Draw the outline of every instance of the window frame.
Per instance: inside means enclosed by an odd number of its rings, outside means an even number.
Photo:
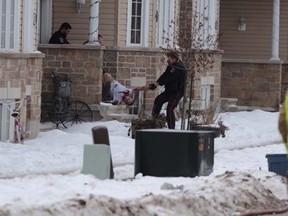
[[[20,41],[19,36],[19,28],[20,30],[19,24],[20,14],[19,10],[20,6],[20,1],[18,0],[14,0],[14,26],[13,33],[14,47],[12,48],[8,47],[10,46],[11,39],[10,41],[10,35],[9,28],[11,25],[11,11],[7,10],[9,7],[9,5],[11,9],[11,0],[0,0],[0,29],[1,33],[0,33],[2,36],[2,9],[3,11],[2,5],[3,1],[6,1],[6,8],[5,13],[6,11],[5,18],[6,18],[5,25],[9,27],[6,27],[5,32],[5,44],[3,49],[2,46],[1,48],[2,44],[0,40],[0,51],[9,52],[15,52],[19,51],[19,46],[20,48],[19,41]],[[7,15],[8,13],[8,17]]]
[[[196,36],[196,40],[192,38],[192,42],[193,41],[199,41],[198,38],[202,38],[203,44],[192,44],[192,48],[197,48],[201,47],[201,49],[206,49],[213,50],[218,46],[217,43],[218,26],[217,25],[218,22],[217,11],[218,0],[196,0],[195,15],[199,16],[198,17],[195,24],[196,24],[196,29],[198,29],[201,22],[203,26],[202,30],[197,33],[199,34],[194,36]],[[212,37],[213,39],[212,43],[208,44],[207,39]],[[207,21],[203,20],[204,17],[207,18]],[[192,35],[194,35],[193,33],[192,31]]]
[[[201,85],[200,90],[201,94],[200,92],[201,104],[201,109],[207,109],[209,107],[211,100],[210,102],[211,92],[211,85]]]
[[[131,43],[131,29],[132,11],[132,4],[133,0],[128,0],[128,4],[127,23],[126,44],[128,46],[147,47],[148,47],[148,40],[149,22],[149,2],[151,1],[146,0],[142,0],[141,3],[142,3],[141,12],[141,31],[140,36],[141,34],[140,42],[139,44],[135,43]]]

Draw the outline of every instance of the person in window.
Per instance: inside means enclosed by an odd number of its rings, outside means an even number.
[[[61,25],[61,26],[59,30],[54,33],[51,37],[49,41],[49,44],[69,44],[69,41],[67,40],[67,36],[72,28],[70,24],[65,22]]]
[[[104,46],[104,39],[102,35],[100,34],[98,34],[98,41],[101,46]]]
[[[140,87],[138,90],[143,90],[147,89],[154,90],[159,86],[164,86],[166,90],[155,98],[153,107],[152,112],[152,118],[158,118],[161,110],[164,103],[168,102],[166,113],[167,124],[169,129],[175,129],[175,121],[174,108],[176,108],[180,100],[184,94],[184,87],[186,80],[186,75],[187,71],[184,65],[180,60],[177,52],[173,51],[169,51],[166,55],[168,59],[167,60],[168,65],[164,73],[159,77],[157,81],[143,88]]]
[[[131,106],[134,102],[133,98],[129,95],[131,94],[133,90],[126,87],[121,84],[117,81],[113,79],[112,75],[109,73],[104,73],[103,76],[103,86],[106,86],[110,84],[110,93],[112,97],[112,102],[110,102],[114,105],[119,105],[123,102],[127,105]]]

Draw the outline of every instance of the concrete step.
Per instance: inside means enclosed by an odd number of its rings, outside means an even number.
[[[42,132],[52,130],[56,128],[55,124],[51,122],[42,122],[44,123],[40,123],[40,131]]]
[[[111,120],[125,121],[130,121],[136,116],[134,115],[130,115],[129,112],[129,106],[123,105],[113,105],[109,103],[103,103],[101,102],[99,106],[99,112],[101,117],[105,120]]]
[[[279,111],[275,108],[271,107],[267,107],[251,106],[237,106],[239,105],[235,106],[236,111],[252,111],[258,109],[269,112],[274,112]]]
[[[224,111],[228,112],[232,112],[238,110],[235,107],[237,106],[238,98],[220,98],[221,102],[221,111],[224,112]]]
[[[110,120],[117,120],[121,122],[131,122],[132,119],[134,119],[138,118],[138,115],[124,113],[120,114],[116,113],[110,113],[109,115],[108,113],[108,118],[109,116]]]

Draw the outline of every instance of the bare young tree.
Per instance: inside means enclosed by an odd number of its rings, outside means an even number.
[[[214,51],[218,49],[219,34],[212,30],[211,26],[208,25],[208,18],[205,11],[209,9],[206,6],[201,14],[194,5],[193,8],[191,0],[180,0],[180,13],[178,19],[172,20],[170,24],[170,28],[174,29],[173,37],[168,37],[168,32],[163,31],[164,46],[160,47],[165,51],[169,51],[171,50],[179,54],[188,71],[185,86],[185,91],[183,99],[181,115],[181,129],[184,129],[186,120],[185,116],[187,113],[187,129],[190,129],[191,107],[192,101],[194,98],[194,81],[199,80],[203,73],[206,73],[214,68],[213,67],[215,60],[215,53]],[[205,118],[205,122],[206,123],[211,123],[216,119],[213,117]],[[212,114],[211,109],[207,109],[207,114]],[[188,101],[188,112],[186,113],[187,109],[185,108]],[[210,118],[209,122],[206,121]]]

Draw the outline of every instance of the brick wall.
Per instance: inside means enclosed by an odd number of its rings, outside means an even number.
[[[238,98],[237,105],[248,106],[267,107],[278,108],[280,100],[281,85],[281,81],[282,63],[275,63],[267,61],[258,62],[254,61],[253,63],[242,61],[233,61],[223,60],[222,63],[222,73],[221,80],[222,84],[221,93],[221,97],[234,98]]]
[[[26,127],[27,137],[34,138],[38,135],[39,131],[40,118],[41,110],[41,90],[42,68],[42,61],[45,55],[41,54],[7,54],[1,53],[0,56],[1,65],[0,66],[0,86],[1,90],[0,99],[6,100],[4,99],[18,100],[27,96],[31,96],[30,100],[26,102],[28,106],[24,105],[21,107],[20,114],[21,121]]]
[[[188,70],[188,74],[187,78],[188,78],[187,90],[186,93],[188,98],[191,93],[193,99],[197,101],[201,100],[201,78],[202,80],[202,86],[203,84],[203,78],[212,77],[214,81],[210,86],[211,90],[210,91],[210,101],[211,103],[219,101],[220,97],[221,89],[221,67],[222,51],[220,50],[208,51],[210,50],[202,50],[201,52],[193,51],[189,52],[183,59]],[[192,91],[190,94],[191,77],[193,73],[195,73],[192,85],[193,85]]]
[[[101,100],[102,84],[103,51],[101,47],[97,46],[69,45],[55,45],[50,44],[48,45],[41,45],[37,48],[42,52],[46,54],[46,56],[43,62],[43,74],[42,97],[42,101],[43,118],[47,118],[46,113],[46,105],[52,102],[54,91],[54,85],[52,75],[51,77],[53,71],[58,71],[62,77],[71,79],[71,94],[70,99],[82,101],[90,105],[93,104],[99,104]]]

